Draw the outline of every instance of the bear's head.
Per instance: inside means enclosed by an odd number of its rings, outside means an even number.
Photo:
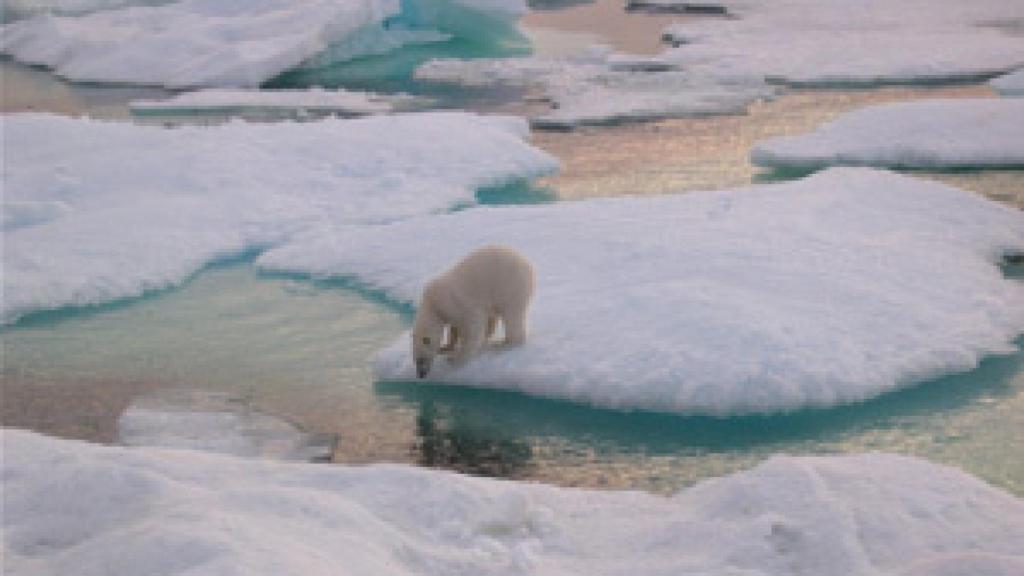
[[[412,351],[416,366],[417,376],[422,379],[428,374],[434,358],[439,352],[444,334],[444,324],[432,314],[421,311],[417,316],[412,335]]]

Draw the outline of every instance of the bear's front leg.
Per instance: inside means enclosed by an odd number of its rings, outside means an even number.
[[[482,315],[475,315],[470,317],[465,325],[459,328],[459,332],[462,336],[461,345],[450,358],[452,363],[457,366],[463,365],[481,350],[485,342],[486,317]]]
[[[459,337],[459,332],[457,327],[453,325],[449,325],[448,330],[448,341],[440,348],[439,352],[447,355],[454,352],[457,346]]]

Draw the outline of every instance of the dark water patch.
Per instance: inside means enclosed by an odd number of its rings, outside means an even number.
[[[449,405],[425,401],[418,404],[416,420],[416,440],[413,450],[419,464],[427,467],[448,469],[464,473],[491,477],[510,478],[525,477],[529,471],[533,453],[530,445],[514,435],[490,428],[481,429],[451,413]]]
[[[484,205],[515,205],[544,204],[553,202],[557,200],[557,194],[551,188],[537,185],[529,180],[516,180],[516,181],[503,185],[478,189],[476,193],[477,203]]]

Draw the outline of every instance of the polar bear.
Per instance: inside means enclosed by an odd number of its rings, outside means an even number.
[[[412,350],[418,378],[426,377],[437,354],[445,354],[454,365],[462,365],[481,350],[495,331],[499,318],[503,324],[505,335],[504,345],[519,345],[526,338],[526,317],[535,286],[533,267],[526,258],[510,247],[492,245],[477,249],[451,268],[430,281],[424,289],[412,332]],[[447,329],[447,342],[443,342]]]

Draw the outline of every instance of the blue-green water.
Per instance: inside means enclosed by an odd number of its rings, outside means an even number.
[[[375,351],[399,336],[411,321],[409,311],[344,285],[263,275],[245,260],[211,267],[183,287],[120,305],[37,315],[4,332],[4,379],[12,383],[80,381],[93,383],[143,381],[154,389],[198,389],[225,393],[313,432],[338,435],[336,462],[400,461],[498,476],[535,479],[560,484],[670,491],[704,478],[748,467],[774,453],[836,453],[875,450],[912,454],[958,466],[1020,494],[1024,489],[1024,353],[989,359],[972,372],[925,383],[857,405],[772,416],[717,418],[602,410],[511,393],[416,383],[375,383],[368,365]]]
[[[411,321],[411,311],[349,285],[259,273],[247,258],[208,267],[180,288],[90,310],[70,310],[39,314],[2,331],[4,388],[54,383],[85,388],[100,402],[123,383],[138,383],[148,396],[178,390],[213,391],[288,420],[308,431],[338,436],[334,459],[339,462],[399,461],[504,477],[525,478],[567,485],[671,491],[699,480],[746,468],[775,453],[837,453],[876,450],[915,455],[957,466],[1021,495],[1024,488],[1024,352],[984,361],[976,370],[913,386],[858,405],[772,416],[716,418],[602,410],[504,392],[425,384],[375,382],[369,367],[373,354],[402,334]],[[536,135],[536,141],[567,162],[562,176],[544,181],[547,187],[525,184],[479,191],[482,203],[536,203],[571,197],[732,186],[757,177],[745,163],[749,142],[728,136],[750,132],[761,138],[785,119],[780,132],[802,130],[882,92],[839,93],[834,104],[815,92],[782,99],[748,119],[721,118],[588,130],[573,134]],[[443,105],[491,110],[519,97],[516,93],[455,91],[418,84],[409,78],[413,67],[428,57],[509,55],[529,50],[509,35],[500,46],[466,37],[447,43],[409,48],[397,54],[290,72],[270,82],[271,87],[321,85],[438,95]],[[4,62],[5,94],[59,112],[127,117],[125,102],[142,95],[142,89],[81,86],[59,81],[46,73]],[[932,175],[1013,203],[1020,201],[1024,172]],[[693,150],[711,150],[715,159],[693,154]],[[682,163],[688,172],[672,179]],[[66,405],[73,419],[78,406]]]

